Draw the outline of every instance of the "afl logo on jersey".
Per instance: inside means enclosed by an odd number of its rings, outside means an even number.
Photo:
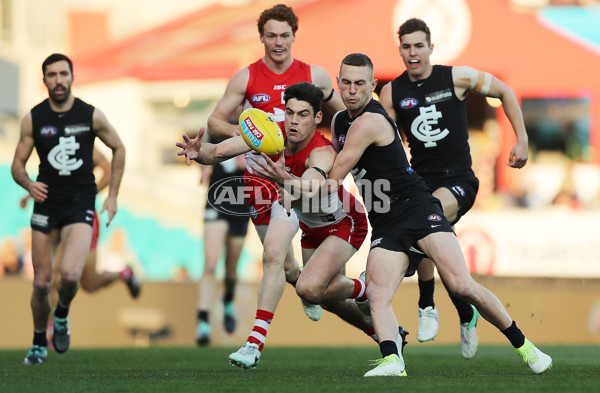
[[[345,137],[347,137],[343,134],[342,134],[338,136],[338,141],[341,146],[344,146],[345,142]]]
[[[57,128],[51,125],[44,125],[40,130],[40,134],[41,136],[50,137],[55,136],[58,132]]]
[[[262,93],[257,93],[259,94],[254,94],[251,98],[251,102],[257,104],[270,102],[270,97],[268,94]]]
[[[430,221],[435,222],[440,222],[442,220],[441,216],[440,216],[436,214],[430,214],[427,219]]]
[[[400,102],[400,107],[404,109],[409,109],[414,107],[418,105],[418,100],[414,98],[410,97],[407,97]]]

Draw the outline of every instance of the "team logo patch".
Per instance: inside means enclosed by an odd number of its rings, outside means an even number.
[[[404,109],[409,109],[414,107],[418,105],[418,101],[416,98],[408,97],[407,97],[400,102],[400,107]]]
[[[430,221],[434,222],[438,222],[442,221],[442,217],[436,214],[430,214],[427,219]]]
[[[425,100],[428,104],[432,104],[440,102],[445,101],[452,98],[453,94],[451,89],[446,89],[439,91],[428,94],[425,96]]]
[[[46,137],[50,137],[55,136],[58,132],[57,128],[51,125],[44,125],[40,130],[40,135]]]
[[[47,215],[43,215],[36,213],[35,212],[32,216],[31,220],[31,224],[41,227],[48,227],[48,224],[49,218]]]
[[[91,126],[88,124],[73,124],[75,125],[71,125],[65,126],[65,134],[66,136],[73,135],[77,135],[92,131],[91,130]]]
[[[462,187],[457,185],[452,187],[452,191],[456,193],[457,194],[459,194],[464,197],[466,193]]]
[[[251,95],[250,101],[255,104],[266,103],[270,101],[270,96],[267,94],[263,93],[259,93],[252,96]]]
[[[371,243],[371,248],[372,248],[382,243],[383,238],[378,238],[374,240]]]

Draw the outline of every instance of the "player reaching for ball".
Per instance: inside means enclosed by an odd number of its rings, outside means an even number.
[[[368,227],[364,208],[342,186],[318,203],[318,209],[309,209],[320,199],[320,195],[304,195],[294,209],[299,218],[302,229],[302,250],[304,269],[296,284],[296,291],[301,298],[312,304],[319,304],[376,340],[377,338],[372,325],[370,315],[364,315],[357,305],[361,303],[368,307],[363,278],[351,279],[339,273],[353,254],[357,251],[367,234]],[[288,134],[285,159],[279,158],[276,168],[267,154],[262,157],[267,164],[261,165],[262,160],[255,158],[252,167],[253,171],[259,170],[261,175],[282,183],[291,178],[284,167],[289,166],[292,175],[309,182],[313,179],[322,180],[332,166],[336,154],[331,142],[315,129],[322,119],[321,104],[323,94],[317,87],[307,82],[301,82],[288,87],[285,91],[284,99],[286,103],[285,128]],[[200,143],[201,136],[192,140],[184,136],[185,143],[177,143],[183,150],[177,154],[186,156],[186,163],[193,159],[202,164],[211,164],[250,151],[251,141],[246,141],[240,136],[232,138],[218,144]],[[244,369],[258,365],[264,347],[267,324],[259,322],[242,348],[229,356],[231,363]],[[256,127],[256,133],[265,134],[265,139],[270,132],[274,135],[277,131],[269,127],[260,128],[258,121],[249,123],[250,128]],[[406,333],[400,326],[396,344],[402,347]],[[272,172],[265,172],[268,164],[277,169]],[[274,312],[261,314],[270,319],[274,317]],[[360,303],[347,302],[346,299],[354,299]]]
[[[239,127],[228,122],[239,105],[255,107],[273,115],[283,131],[284,112],[283,93],[286,87],[298,82],[311,82],[322,90],[325,98],[323,102],[327,111],[333,114],[344,108],[343,102],[333,87],[330,77],[322,66],[310,65],[292,57],[291,51],[298,25],[298,19],[293,10],[284,4],[278,4],[261,12],[257,22],[260,39],[264,46],[264,56],[248,66],[238,71],[229,81],[223,96],[219,101],[207,122],[209,135],[218,139],[228,138],[239,134]],[[259,287],[257,303],[257,325],[270,323],[268,316],[274,313],[284,290],[285,282],[293,283],[298,279],[300,272],[298,263],[293,256],[292,240],[299,226],[295,213],[288,216],[278,204],[274,203],[277,198],[277,188],[275,184],[264,179],[258,179],[247,171],[245,177],[247,187],[253,189],[247,201],[251,211],[251,218],[264,247],[263,260],[263,274]],[[321,307],[303,302],[304,310],[311,319],[318,320],[321,314]]]

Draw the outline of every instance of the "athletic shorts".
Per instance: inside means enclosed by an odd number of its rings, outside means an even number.
[[[93,226],[92,239],[90,247],[90,251],[94,251],[97,247],[97,243],[99,238],[100,228],[99,217],[98,212],[94,211],[93,223],[92,228]]]
[[[475,201],[478,192],[479,184],[479,180],[471,171],[470,173],[460,174],[448,173],[450,174],[429,174],[421,175],[427,185],[432,191],[432,192],[440,188],[446,188],[452,192],[458,203],[458,208],[457,217],[455,221],[450,224],[454,225],[465,214],[471,209]]]
[[[205,209],[204,216],[204,222],[212,222],[222,220],[227,222],[228,226],[228,235],[232,236],[241,237],[245,237],[248,230],[249,218],[248,214],[244,215],[234,215],[225,213],[217,210],[211,206],[207,205]]]
[[[95,193],[89,193],[70,198],[67,200],[63,200],[59,203],[55,202],[51,204],[45,202],[39,203],[35,202],[31,222],[32,229],[45,233],[49,233],[55,229],[59,229],[65,226],[76,223],[85,223],[93,227],[94,216],[95,212]]]
[[[250,217],[255,226],[264,225],[268,225],[272,216],[271,209],[273,205],[278,199],[278,187],[274,182],[245,173],[244,177],[246,194],[245,195],[247,204],[249,208]]]
[[[349,243],[357,250],[359,249],[367,235],[368,230],[368,226],[365,214],[359,214],[355,217],[349,216],[345,217],[337,223],[317,228],[310,228],[300,223],[302,231],[301,238],[301,247],[305,249],[316,249],[328,236],[335,236]]]
[[[268,211],[270,214],[268,222],[275,218],[287,221],[297,229],[299,228],[299,221],[296,214],[293,209],[288,216],[287,213],[277,200],[272,205]],[[258,235],[262,243],[264,243],[264,241],[268,227],[268,224],[259,225],[253,222]]]
[[[392,251],[409,253],[410,248],[416,245],[417,241],[433,233],[442,232],[453,232],[451,225],[444,216],[441,205],[438,199],[428,192],[424,192],[407,199],[400,199],[392,203],[389,213],[380,217],[377,222],[372,222],[371,249],[379,247]]]

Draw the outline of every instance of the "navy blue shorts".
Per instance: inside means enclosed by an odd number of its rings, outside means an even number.
[[[31,225],[32,229],[45,233],[50,233],[52,230],[61,228],[68,225],[76,223],[86,223],[93,227],[96,193],[88,193],[82,195],[69,197],[69,200],[55,201],[51,203],[47,201],[41,203],[35,202],[33,212],[31,219]]]
[[[452,173],[446,174],[426,174],[421,176],[432,192],[440,188],[446,188],[452,192],[458,203],[458,208],[457,217],[455,221],[450,224],[454,225],[465,214],[471,209],[475,201],[478,191],[479,185],[479,181],[475,175],[471,172],[463,174],[456,174]]]
[[[432,233],[443,232],[453,232],[451,225],[444,216],[439,200],[428,192],[424,192],[419,195],[392,203],[389,213],[380,217],[377,222],[372,222],[371,248],[381,247],[387,250],[403,252],[409,254],[410,248],[416,245],[417,241]]]

